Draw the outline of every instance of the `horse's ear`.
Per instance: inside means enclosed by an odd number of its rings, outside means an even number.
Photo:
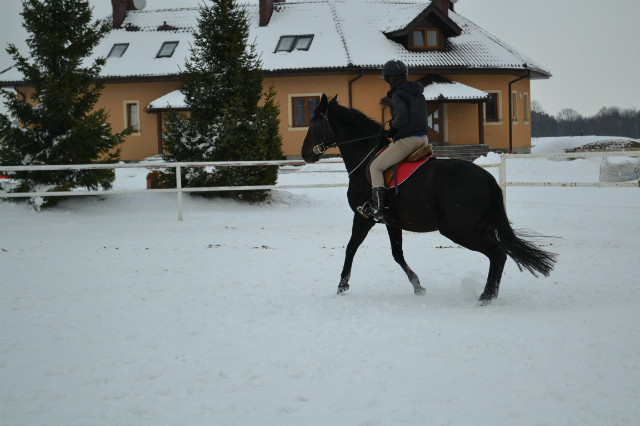
[[[333,102],[337,102],[337,98],[338,96],[337,94],[330,100]]]
[[[324,109],[325,108],[326,108],[328,103],[328,99],[326,95],[326,94],[323,93],[321,97],[321,98],[320,102],[319,107]]]

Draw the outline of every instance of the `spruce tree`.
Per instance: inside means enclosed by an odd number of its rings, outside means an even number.
[[[274,101],[275,93],[272,86],[263,94],[263,80],[260,62],[254,45],[247,44],[249,32],[246,8],[237,5],[233,0],[213,0],[211,5],[200,5],[200,14],[189,59],[181,76],[183,85],[181,89],[190,112],[189,117],[172,112],[168,114],[164,136],[165,161],[233,161],[276,160],[282,157],[281,138],[278,131],[279,121],[279,108]],[[184,186],[222,186],[271,185],[277,181],[277,166],[260,167],[219,167],[212,171],[201,168],[192,168],[183,171],[182,180]],[[264,191],[238,192],[208,193],[220,196],[232,196],[251,201],[261,201],[267,196]],[[175,178],[168,170],[169,181],[173,183]]]
[[[23,0],[23,25],[28,33],[27,43],[29,56],[22,55],[14,45],[10,44],[7,49],[26,84],[33,89],[28,102],[10,93],[3,91],[4,102],[10,114],[18,120],[18,126],[12,123],[8,117],[0,114],[0,165],[84,164],[94,162],[112,163],[119,159],[119,147],[126,133],[113,134],[105,109],[95,109],[103,87],[98,75],[106,59],[99,58],[90,63],[85,63],[98,43],[111,29],[108,21],[92,21],[92,10],[88,0]],[[9,173],[19,184],[8,189],[15,192],[27,192],[35,190],[64,191],[79,187],[93,190],[110,188],[115,178],[114,170],[79,170],[73,171],[21,172]],[[53,205],[59,198],[47,197],[41,206]]]

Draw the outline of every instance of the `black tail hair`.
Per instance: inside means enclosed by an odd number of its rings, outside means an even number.
[[[537,278],[539,273],[547,277],[553,269],[559,255],[541,249],[533,243],[524,239],[539,237],[536,233],[525,233],[516,231],[512,228],[507,216],[504,204],[502,190],[493,178],[490,185],[492,201],[495,209],[496,225],[496,235],[501,245],[506,252],[508,256],[514,260],[521,271],[525,269],[532,273]]]

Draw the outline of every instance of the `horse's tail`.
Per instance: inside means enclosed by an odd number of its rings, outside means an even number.
[[[557,254],[545,251],[541,249],[531,242],[524,239],[538,236],[532,232],[527,234],[513,230],[507,216],[504,204],[502,190],[493,178],[490,182],[492,201],[495,211],[497,237],[501,246],[505,251],[516,263],[520,270],[526,269],[538,278],[538,273],[548,277],[557,259]]]

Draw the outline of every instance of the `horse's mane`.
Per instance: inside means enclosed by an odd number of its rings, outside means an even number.
[[[329,104],[335,115],[339,120],[360,126],[363,131],[374,132],[378,132],[381,126],[380,123],[370,118],[360,111],[356,109],[340,105],[334,98]]]

